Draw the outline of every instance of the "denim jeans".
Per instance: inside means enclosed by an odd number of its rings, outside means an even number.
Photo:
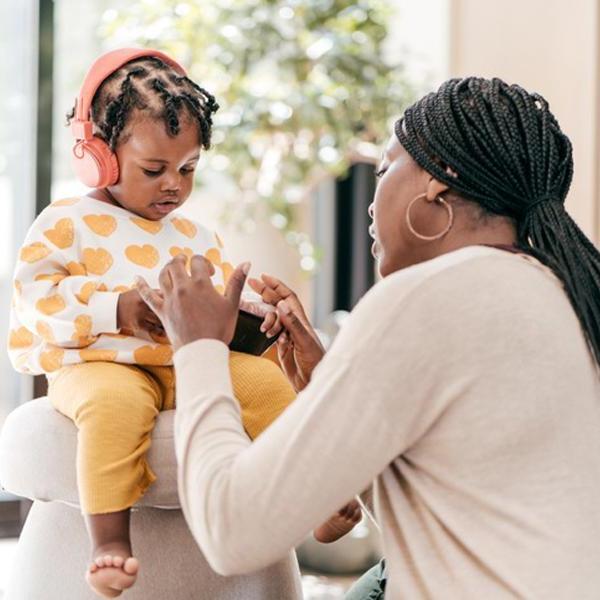
[[[387,579],[385,565],[385,559],[382,560],[360,577],[360,578],[348,591],[345,596],[345,600],[383,600],[386,583]]]

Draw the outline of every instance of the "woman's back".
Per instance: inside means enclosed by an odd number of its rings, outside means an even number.
[[[369,328],[368,340],[353,353],[366,370],[353,379],[368,378],[374,391],[365,409],[381,411],[379,431],[383,445],[395,446],[400,456],[383,471],[376,484],[376,505],[385,540],[385,553],[394,576],[389,597],[485,597],[578,598],[597,597],[600,590],[600,425],[600,380],[577,318],[559,281],[538,261],[496,249],[472,246],[389,276],[362,301],[332,350],[347,348]]]

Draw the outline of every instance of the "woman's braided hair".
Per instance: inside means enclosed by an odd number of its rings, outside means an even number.
[[[95,134],[106,142],[114,152],[119,141],[124,141],[123,133],[135,109],[144,113],[150,117],[163,120],[168,134],[174,136],[180,132],[181,118],[191,118],[198,126],[200,145],[207,150],[210,146],[212,127],[212,115],[219,107],[213,96],[186,76],[179,75],[172,67],[155,57],[142,57],[130,61],[106,78],[95,93],[91,107],[91,119],[94,124]],[[75,108],[67,116],[67,124],[75,116]]]
[[[545,99],[516,85],[509,85],[497,78],[491,80],[471,77],[463,79],[452,79],[408,108],[394,128],[401,144],[422,168],[466,199],[475,202],[487,212],[511,218],[517,226],[518,246],[551,268],[562,281],[588,340],[596,360],[600,365],[600,252],[578,227],[565,209],[564,203],[573,175],[572,145],[569,139],[561,130]]]

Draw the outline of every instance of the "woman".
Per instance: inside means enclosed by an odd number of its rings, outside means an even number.
[[[563,205],[572,177],[571,145],[542,97],[496,79],[452,79],[405,111],[383,155],[373,207],[374,249],[383,278],[356,307],[325,356],[295,296],[273,277],[251,282],[267,302],[275,303],[287,332],[278,343],[282,365],[300,394],[294,404],[252,445],[244,435],[231,389],[227,360],[240,292],[250,265],[239,266],[224,298],[210,284],[210,265],[196,256],[190,278],[178,258],[164,269],[160,296],[141,283],[142,295],[157,313],[178,350],[175,357],[180,399],[175,425],[181,499],[189,525],[212,567],[224,575],[254,570],[277,560],[328,514],[374,483],[376,515],[381,527],[388,572],[386,598],[596,598],[600,596],[600,384],[600,255],[567,214]]]

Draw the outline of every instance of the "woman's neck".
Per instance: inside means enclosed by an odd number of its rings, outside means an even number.
[[[440,240],[437,250],[437,254],[443,254],[457,250],[464,247],[477,245],[494,246],[516,246],[517,242],[517,236],[515,226],[512,220],[502,217],[490,217],[487,223],[455,230],[450,232],[448,236]]]

